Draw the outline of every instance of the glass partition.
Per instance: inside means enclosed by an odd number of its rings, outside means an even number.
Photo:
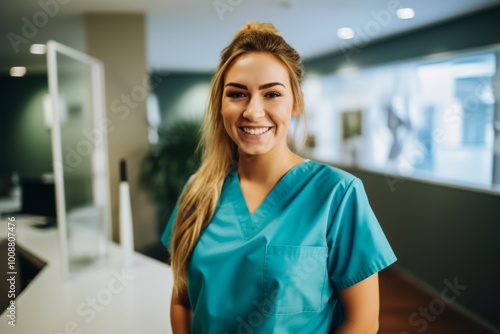
[[[60,236],[63,280],[67,280],[71,275],[100,259],[105,258],[107,241],[109,237],[110,215],[109,186],[107,168],[106,140],[107,130],[103,110],[103,71],[101,62],[84,54],[53,41],[49,41],[47,45],[49,80],[49,90],[51,98],[53,124],[51,125],[56,190],[58,227]]]

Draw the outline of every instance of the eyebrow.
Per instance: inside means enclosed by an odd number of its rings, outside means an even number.
[[[260,90],[265,89],[278,85],[282,86],[286,88],[285,85],[279,82],[272,82],[270,83],[264,84],[259,86],[258,89]],[[248,90],[248,87],[244,85],[236,83],[231,82],[227,84],[226,83],[225,87],[230,86],[246,90]]]

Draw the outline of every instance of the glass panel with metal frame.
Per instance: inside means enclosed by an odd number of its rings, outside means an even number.
[[[52,144],[54,163],[54,172],[56,188],[58,228],[60,236],[63,280],[67,280],[74,274],[97,261],[105,258],[107,242],[109,238],[110,214],[109,187],[107,164],[106,124],[103,109],[103,70],[101,62],[80,52],[53,41],[48,41],[47,46],[50,97],[53,115],[52,134]]]

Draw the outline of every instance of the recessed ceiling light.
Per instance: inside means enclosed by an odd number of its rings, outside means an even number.
[[[15,77],[23,77],[26,73],[26,67],[12,67],[10,70],[10,76]]]
[[[403,19],[412,19],[415,15],[415,13],[413,9],[411,8],[401,8],[397,10],[396,14],[398,18]]]
[[[45,54],[46,52],[46,45],[44,44],[32,44],[30,47],[30,53],[35,54]]]
[[[348,27],[342,27],[337,30],[337,36],[342,39],[350,39],[354,38],[355,34],[354,30],[352,28]]]

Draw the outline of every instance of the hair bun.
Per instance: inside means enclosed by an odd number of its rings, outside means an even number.
[[[279,36],[282,36],[274,26],[273,24],[269,23],[262,23],[251,21],[250,21],[243,26],[237,34],[238,35],[251,31],[257,31],[272,34]]]

